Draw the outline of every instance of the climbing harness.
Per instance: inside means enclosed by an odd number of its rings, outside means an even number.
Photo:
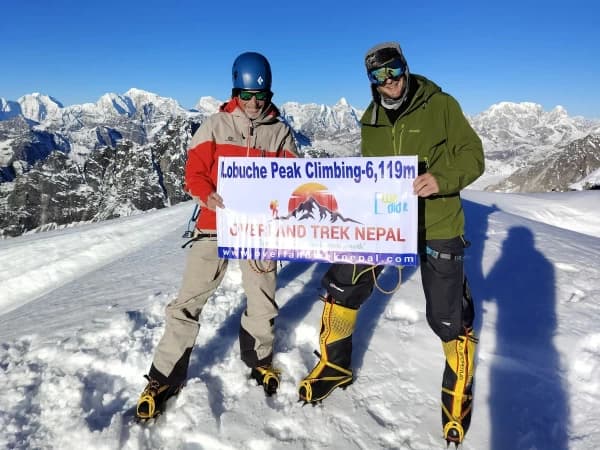
[[[437,251],[428,246],[426,246],[426,254],[434,258],[435,259],[452,260],[457,261],[464,261],[464,256],[462,255],[456,255]]]

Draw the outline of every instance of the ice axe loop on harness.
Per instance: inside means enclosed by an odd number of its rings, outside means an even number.
[[[195,226],[198,217],[200,213],[200,208],[198,204],[196,204],[193,212],[191,217],[188,222],[188,224],[185,232],[183,233],[182,238],[189,239],[181,246],[184,248],[192,244],[197,241],[204,239],[216,239],[217,235],[216,233],[204,233],[199,231]]]
[[[191,217],[188,222],[187,227],[185,232],[183,233],[182,238],[186,239],[190,239],[194,237],[195,224],[200,212],[200,208],[198,204],[196,204]],[[186,247],[187,243],[183,246]]]

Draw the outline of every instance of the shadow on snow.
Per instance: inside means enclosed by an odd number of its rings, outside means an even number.
[[[553,342],[557,326],[554,270],[552,265],[536,247],[535,236],[526,226],[515,226],[509,229],[503,242],[499,257],[487,274],[483,273],[482,262],[487,239],[490,216],[499,209],[463,200],[467,217],[467,236],[472,244],[468,251],[467,272],[472,288],[477,311],[476,328],[479,332],[485,321],[485,303],[494,304],[497,312],[495,336],[496,342],[493,358],[490,362],[489,397],[490,421],[490,446],[491,450],[543,448],[560,450],[568,448],[568,426],[570,411],[566,389],[563,383],[560,359]]]

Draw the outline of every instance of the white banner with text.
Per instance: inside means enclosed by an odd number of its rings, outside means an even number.
[[[393,265],[417,265],[417,237],[418,203],[412,184],[418,173],[417,156],[369,157],[323,158],[314,159],[222,157],[218,160],[218,189],[226,208],[217,208],[218,253],[220,257],[240,259],[320,261],[360,264]]]

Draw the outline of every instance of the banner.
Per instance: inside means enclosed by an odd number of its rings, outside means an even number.
[[[417,231],[418,209],[417,197],[413,192],[412,184],[418,173],[417,156],[377,157],[318,158],[314,159],[221,157],[218,161],[218,191],[224,201],[225,209],[217,208],[218,255],[223,258],[275,260],[325,261],[358,264],[417,265]]]

